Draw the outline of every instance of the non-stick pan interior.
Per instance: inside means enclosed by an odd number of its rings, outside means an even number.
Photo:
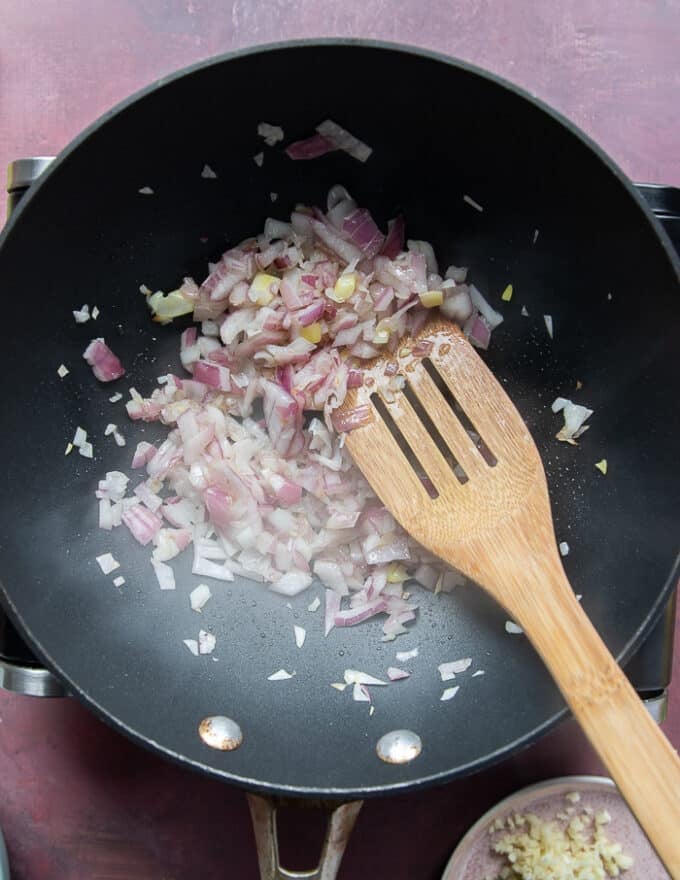
[[[655,230],[620,176],[570,128],[514,90],[463,66],[393,48],[347,43],[297,46],[237,55],[199,67],[126,104],[69,150],[17,212],[0,250],[4,311],[2,342],[5,366],[0,523],[0,593],[33,646],[94,709],[128,733],[181,760],[252,787],[346,796],[439,780],[479,767],[538,735],[564,707],[561,698],[524,637],[505,633],[506,615],[471,584],[446,597],[422,593],[419,621],[397,642],[381,644],[379,621],[323,636],[322,611],[306,611],[320,585],[290,602],[251,582],[211,583],[214,597],[200,616],[190,610],[187,593],[202,579],[191,576],[189,553],[176,564],[177,591],[160,592],[145,550],[123,528],[108,534],[97,529],[96,482],[107,470],[127,470],[136,441],[161,437],[163,428],[128,423],[122,403],[108,403],[115,390],[150,392],[158,375],[180,369],[178,329],[152,325],[139,285],[170,290],[188,273],[199,280],[226,246],[260,230],[267,214],[285,219],[296,202],[323,204],[328,187],[341,181],[381,224],[402,210],[409,237],[432,240],[442,264],[468,265],[471,279],[506,316],[486,357],[523,414],[542,452],[552,496],[557,536],[572,548],[564,563],[575,590],[614,654],[628,655],[663,604],[676,553],[678,386],[676,362],[679,316],[677,274]],[[365,166],[342,153],[296,164],[278,147],[267,148],[255,131],[260,120],[283,126],[287,141],[306,136],[329,116],[356,133],[375,149]],[[329,687],[350,666],[382,677],[398,651],[417,646],[420,655],[405,665],[413,676],[373,693],[376,712]],[[553,439],[562,422],[548,406],[560,394],[593,407],[590,430],[575,448]],[[377,738],[395,727],[419,732],[424,753],[409,766],[386,766],[374,755]],[[103,336],[127,366],[127,377],[109,386],[99,385],[80,355],[92,336]],[[245,744],[230,754],[209,750],[197,736],[198,721],[211,714],[227,714],[241,724]],[[437,663],[469,656],[474,661],[453,701],[442,702]],[[193,658],[181,642],[203,627],[215,631],[215,655]],[[63,450],[79,424],[88,431],[96,452],[93,462]],[[120,562],[126,585],[119,590],[99,570],[94,557],[109,550]],[[76,326],[70,312],[86,302],[101,309],[98,321]],[[121,450],[102,432],[108,422],[118,423],[129,443]],[[268,682],[267,676],[281,667],[297,673],[290,681]],[[293,623],[309,631],[303,650],[295,648]],[[515,297],[505,306],[499,295],[512,282]],[[205,162],[217,172],[217,180],[200,177]],[[553,316],[554,341],[546,333],[545,314]],[[605,477],[593,465],[603,457],[610,466]],[[485,208],[480,213],[462,199],[466,193]],[[63,381],[56,373],[61,362],[71,371]],[[252,159],[263,150],[262,168]]]

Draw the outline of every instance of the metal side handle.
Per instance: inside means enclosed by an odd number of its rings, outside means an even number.
[[[61,697],[67,694],[60,681],[48,670],[39,666],[32,657],[9,622],[0,620],[0,632],[5,642],[9,642],[11,649],[9,657],[0,656],[0,688],[27,696],[46,697]],[[35,157],[16,160],[9,165],[7,171],[8,217],[30,186],[51,163],[54,157]],[[0,843],[0,877],[2,874],[2,847]]]
[[[247,794],[257,849],[261,880],[335,880],[351,833],[363,802],[358,800],[332,807],[328,820],[318,867],[309,871],[290,871],[282,867],[279,861],[279,854],[276,817],[277,803],[272,799],[252,794]]]
[[[25,666],[0,658],[0,688],[27,696],[46,697],[62,697],[66,695],[63,685],[50,671],[44,668]]]

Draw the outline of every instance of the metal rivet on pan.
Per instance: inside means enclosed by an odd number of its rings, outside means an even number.
[[[217,715],[204,718],[199,725],[199,735],[205,744],[214,749],[225,751],[230,751],[238,748],[243,743],[243,736],[240,726],[233,720],[225,716]]]
[[[422,750],[422,742],[420,737],[415,733],[409,730],[394,730],[383,735],[378,741],[376,749],[379,758],[389,764],[405,764],[419,756]]]

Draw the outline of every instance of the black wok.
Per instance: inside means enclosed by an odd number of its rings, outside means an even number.
[[[190,558],[179,560],[176,592],[160,592],[144,550],[123,530],[100,532],[93,489],[105,470],[128,470],[134,441],[161,436],[158,426],[132,427],[108,397],[116,390],[150,391],[158,375],[178,367],[178,329],[153,325],[138,285],[170,290],[184,274],[203,278],[208,260],[261,226],[266,215],[285,217],[296,202],[322,203],[329,186],[340,181],[382,222],[403,210],[409,237],[432,240],[442,263],[468,264],[475,283],[495,301],[509,281],[516,290],[486,359],[502,379],[537,440],[548,473],[558,537],[571,545],[567,574],[610,649],[622,661],[630,657],[663,609],[677,576],[678,445],[678,268],[669,243],[626,178],[592,143],[551,110],[508,84],[468,66],[430,53],[361,41],[324,41],[244,51],[203,63],[151,86],[101,119],[68,148],[24,199],[0,238],[0,272],[4,305],[2,340],[5,369],[0,488],[0,599],[37,655],[96,713],[136,740],[182,763],[255,790],[348,799],[440,782],[480,768],[537,738],[565,712],[559,693],[525,639],[505,633],[505,615],[472,583],[445,597],[421,593],[418,623],[396,643],[381,644],[377,622],[323,636],[321,615],[305,610],[319,585],[290,603],[247,580],[216,586],[201,619],[189,609]],[[288,141],[306,136],[327,116],[350,128],[375,149],[366,166],[341,153],[294,164],[279,148],[265,148],[255,132],[260,120],[283,125]],[[376,715],[329,687],[347,666],[382,675],[397,651],[420,647],[411,679],[375,693]],[[596,411],[578,449],[554,441],[560,422],[548,406],[556,395],[574,396]],[[405,766],[388,766],[375,757],[376,739],[393,728],[411,728],[423,737],[423,755]],[[129,370],[124,381],[101,387],[80,355],[92,336],[104,336]],[[245,743],[229,754],[208,749],[196,734],[199,720],[216,713],[239,721]],[[452,703],[441,703],[437,663],[465,656],[487,674],[466,683]],[[217,660],[191,657],[181,642],[207,624],[217,635]],[[100,572],[94,557],[109,550],[120,561],[127,585],[119,591]],[[86,428],[95,445],[94,461],[63,453],[78,424]],[[102,310],[98,322],[75,326],[70,313],[86,301]],[[113,420],[129,437],[126,449],[116,448],[102,431]],[[281,666],[298,672],[290,682],[270,683],[266,677]],[[303,651],[294,647],[293,621],[309,629]],[[546,336],[543,314],[554,317],[555,341]],[[217,181],[200,178],[204,162],[219,174]],[[485,208],[480,214],[462,200],[466,192]],[[603,457],[610,463],[606,478],[593,467]],[[62,381],[55,371],[62,362],[72,372]],[[264,148],[262,169],[251,157]]]

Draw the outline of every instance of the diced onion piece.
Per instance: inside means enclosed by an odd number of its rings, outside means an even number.
[[[512,621],[508,620],[505,623],[505,630],[510,634],[523,634],[523,629],[518,625]]]
[[[183,643],[187,648],[194,656],[198,656],[199,652],[199,648],[197,640],[193,639],[184,639]]]
[[[529,313],[525,305],[524,307],[524,304],[521,308],[521,313],[520,311],[521,316],[525,317],[529,317]]]
[[[111,403],[115,403],[121,400],[122,399],[122,395],[120,392],[116,392],[115,394],[109,397],[109,402]]]
[[[258,135],[262,137],[267,145],[268,146],[273,147],[278,142],[284,140],[284,131],[280,126],[272,125],[262,121],[258,126],[257,131]]]
[[[200,612],[209,599],[211,598],[212,594],[208,585],[201,583],[189,593],[190,605],[193,611]]]
[[[387,671],[387,675],[390,681],[395,681],[404,679],[410,677],[411,673],[405,670],[401,669],[397,667],[388,667]]]
[[[260,152],[254,155],[253,156],[253,160],[258,167],[262,167],[263,166],[264,158],[264,152]]]
[[[372,153],[372,148],[344,129],[332,120],[326,120],[316,127],[316,131],[336,148],[345,151],[354,158],[365,163]]]
[[[338,682],[333,682],[330,686],[339,691],[342,692],[347,688],[347,684],[343,682],[342,683]]]
[[[96,557],[96,560],[102,572],[106,575],[119,568],[120,564],[112,555],[110,552]]]
[[[76,323],[83,323],[87,322],[90,318],[89,306],[85,303],[80,310],[76,310],[72,312]]]
[[[568,556],[570,550],[569,544],[565,541],[559,542],[559,551],[562,557]]]
[[[125,578],[121,576],[117,576],[117,577],[113,579],[113,583],[116,587],[120,587],[124,585],[126,581],[125,582]]]
[[[504,321],[503,315],[494,309],[492,307],[474,284],[470,284],[468,288],[471,299],[473,304],[478,310],[489,326],[492,331],[494,329]]]
[[[313,612],[317,611],[320,606],[321,602],[320,598],[318,596],[308,605],[307,609],[309,612]]]
[[[199,654],[205,655],[212,653],[216,645],[216,638],[214,634],[204,630],[199,630],[198,640]]]
[[[405,662],[418,656],[420,650],[416,647],[408,651],[402,651],[396,653],[396,658],[398,662]]]
[[[576,439],[587,430],[589,426],[584,425],[585,421],[593,414],[593,410],[581,405],[575,404],[570,400],[558,396],[552,403],[551,408],[554,413],[563,412],[564,422],[564,426],[556,436],[558,440],[574,444]]]
[[[426,308],[431,308],[441,306],[443,302],[443,292],[440,290],[430,290],[419,295],[420,303]]]
[[[154,569],[155,574],[161,590],[172,590],[176,589],[175,579],[173,570],[170,566],[163,562],[158,562],[152,558],[151,563]]]
[[[82,427],[78,426],[75,431],[72,443],[75,447],[79,448],[87,442],[87,433]]]
[[[324,155],[337,149],[337,147],[332,142],[318,133],[308,138],[293,143],[288,146],[285,151],[289,158],[296,160],[310,160]]]
[[[285,669],[281,669],[268,676],[268,681],[279,681],[291,679],[296,673],[295,672],[291,673],[287,672]]]
[[[296,645],[298,648],[302,648],[304,644],[306,637],[306,629],[298,625],[294,625],[294,633]]]
[[[117,357],[106,344],[104,338],[97,338],[92,340],[83,353],[83,357],[92,368],[93,373],[98,380],[102,382],[108,382],[119,378],[125,374],[125,371]]]
[[[216,179],[217,175],[213,169],[207,164],[204,164],[203,168],[201,172],[201,177],[205,179]]]
[[[501,299],[506,302],[510,302],[512,298],[513,294],[513,284],[508,284],[501,295]]]
[[[357,684],[377,686],[384,686],[388,683],[369,674],[361,671],[350,669],[346,669],[344,672],[344,679],[347,684]]]
[[[551,315],[544,314],[544,320],[547,332],[550,338],[553,339],[554,337],[553,319]]]
[[[466,193],[463,197],[463,201],[472,207],[479,212],[483,212],[483,207],[476,201]]]
[[[306,589],[312,583],[312,576],[305,572],[296,572],[292,571],[283,575],[276,581],[270,585],[270,590],[288,596],[294,596]]]
[[[64,454],[66,456],[70,454],[74,447],[74,446],[70,441],[66,446]]]
[[[57,373],[62,379],[69,374],[70,371],[68,369],[64,364],[62,364],[57,368]]]
[[[477,677],[485,675],[485,671],[480,669],[481,670],[476,670],[472,675],[471,677]]]
[[[456,695],[459,690],[459,686],[454,686],[445,689],[442,693],[441,698],[440,696],[440,701],[447,701],[452,699]]]
[[[152,195],[154,194],[154,190],[149,186],[145,186],[138,189],[138,193],[140,194],[147,195]]]
[[[352,696],[354,701],[365,702],[371,702],[370,692],[361,684],[357,682],[353,686]]]
[[[603,475],[607,475],[608,465],[607,460],[603,458],[594,465]]]
[[[84,457],[92,459],[93,457],[93,445],[89,442],[84,442],[79,448],[79,454]]]
[[[455,674],[460,674],[464,672],[472,665],[472,658],[464,658],[462,659],[439,664],[438,668],[442,681],[447,681],[455,678]]]

